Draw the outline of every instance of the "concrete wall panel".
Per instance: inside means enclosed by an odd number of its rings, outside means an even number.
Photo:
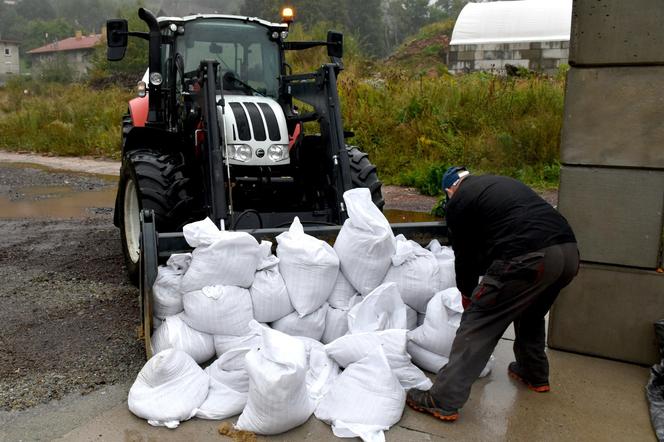
[[[647,365],[657,363],[659,359],[653,327],[653,323],[664,316],[664,274],[645,271],[624,269],[598,265],[582,264],[579,275],[559,296],[549,316],[549,328],[548,345],[553,348],[572,351]]]
[[[568,74],[561,149],[561,161],[566,164],[664,168],[664,94],[664,66],[645,67],[579,68],[572,68]]]
[[[577,238],[582,260],[594,262],[655,269],[659,265],[664,206],[664,171],[596,168],[580,167],[562,167],[558,208],[571,224]],[[664,310],[661,313],[664,318]]]
[[[570,56],[570,63],[579,65],[664,63],[664,26],[664,5],[661,0],[574,0],[572,20]]]

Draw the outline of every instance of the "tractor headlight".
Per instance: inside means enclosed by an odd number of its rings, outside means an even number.
[[[228,159],[232,159],[237,160],[242,162],[246,162],[250,160],[252,156],[252,151],[250,146],[243,144],[236,145],[230,144],[227,147],[227,155]]]
[[[271,145],[267,151],[268,157],[271,161],[276,162],[282,161],[289,158],[288,145]]]
[[[150,83],[153,84],[157,86],[161,85],[162,81],[162,77],[160,73],[156,72],[152,73],[151,73],[149,77]]]

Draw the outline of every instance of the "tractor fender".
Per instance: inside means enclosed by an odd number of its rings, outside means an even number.
[[[164,152],[181,151],[181,144],[179,136],[175,133],[163,129],[151,127],[138,127],[134,126],[127,132],[123,153],[123,159],[134,150],[148,148]]]
[[[129,101],[129,111],[132,121],[132,125],[135,127],[144,127],[147,120],[149,107],[149,100],[147,95],[143,97],[138,97],[134,98]]]

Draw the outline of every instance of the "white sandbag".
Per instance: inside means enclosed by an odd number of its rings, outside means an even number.
[[[191,264],[182,278],[181,289],[183,293],[199,290],[207,286],[220,285],[237,286],[247,288],[251,287],[260,259],[260,252],[259,245],[255,238],[246,232],[220,231],[208,217],[205,220],[185,225],[183,229],[184,236],[188,243],[195,248],[192,254]]]
[[[336,309],[344,310],[348,310],[351,299],[355,296],[357,292],[344,275],[342,271],[339,271],[335,284],[327,301],[330,306]]]
[[[254,318],[259,322],[271,322],[281,318],[294,311],[294,307],[291,304],[285,283],[279,271],[279,259],[271,253],[272,242],[266,241],[262,241],[260,245],[261,255],[261,261],[259,265],[253,282],[250,288],[250,292],[253,306]]]
[[[339,257],[341,270],[358,292],[363,295],[367,295],[381,284],[391,264],[391,257],[395,252],[395,239],[389,223],[383,214],[372,201],[369,189],[365,188],[357,188],[345,192],[343,196],[349,216],[342,226],[335,242],[334,248]]]
[[[196,362],[200,364],[209,360],[215,355],[215,350],[212,335],[200,332],[190,327],[181,319],[180,315],[176,315],[165,318],[160,327],[155,330],[151,337],[153,355],[167,349],[172,348],[183,351],[193,358]]]
[[[236,424],[237,429],[265,435],[278,434],[289,430],[306,422],[315,408],[315,402],[310,398],[306,385],[307,362],[305,344],[298,339],[260,325],[252,320],[251,328],[261,332],[264,343],[259,349],[253,349],[246,355],[246,365],[250,380],[248,401]]]
[[[417,327],[421,326],[424,322],[425,317],[425,313],[419,313],[418,311],[417,316]]]
[[[407,321],[407,327],[405,327],[409,330],[412,330],[418,327],[418,315],[417,311],[406,305]]]
[[[144,366],[139,373],[128,394],[128,409],[137,416],[147,420],[150,425],[176,428],[180,422],[191,418],[207,396],[209,385],[209,377],[196,363],[190,356],[181,351],[173,349],[167,349],[153,356]]]
[[[158,266],[158,273],[153,286],[153,303],[152,308],[154,316],[161,319],[178,314],[183,311],[182,294],[180,287],[182,277],[189,267],[192,257],[191,253],[174,254],[169,257],[165,266]]]
[[[251,348],[239,348],[227,352],[204,370],[210,377],[210,388],[206,399],[196,411],[196,417],[214,420],[221,420],[240,414],[247,402],[249,386],[249,377],[246,367],[246,355]]]
[[[438,240],[434,239],[425,247],[434,254],[439,266],[439,281],[440,281],[438,289],[442,290],[456,286],[455,257],[452,247],[444,246],[441,245]]]
[[[327,243],[305,233],[299,220],[296,216],[289,230],[277,236],[277,254],[279,258],[279,270],[285,282],[290,299],[293,306],[300,316],[305,316],[320,308],[329,297],[336,280],[339,269],[339,261],[332,247]]]
[[[368,295],[360,302],[352,307],[348,313],[348,325],[349,333],[353,333],[393,329],[407,329],[407,315],[406,306],[403,301],[395,283],[387,283],[379,286]]]
[[[154,316],[152,318],[152,329],[153,331],[160,327],[163,322],[163,320]]]
[[[401,418],[405,403],[406,393],[390,369],[386,356],[380,346],[359,361],[352,364],[342,372],[327,395],[321,400],[315,412],[317,418],[340,429],[344,428],[349,431],[369,430],[369,433],[355,434],[365,440],[379,440],[379,433],[397,423]],[[345,423],[366,425],[373,426],[361,428],[344,425]]]
[[[435,374],[444,366],[449,362],[449,358],[437,354],[423,348],[412,341],[408,341],[407,346],[407,351],[411,357],[411,359],[415,365],[422,369]]]
[[[342,310],[330,307],[327,312],[325,322],[325,329],[320,341],[324,344],[327,344],[344,335],[348,332],[348,326],[347,311]]]
[[[388,431],[390,427],[378,425],[369,425],[345,422],[343,421],[336,420],[332,422],[331,426],[334,436],[341,438],[361,438],[363,442],[385,442],[385,438],[384,431]]]
[[[311,399],[317,403],[325,396],[340,373],[340,369],[337,363],[333,359],[328,356],[324,346],[321,342],[306,337],[298,336],[297,338],[305,344],[307,359],[307,371],[306,380],[307,390]]]
[[[196,291],[185,293],[183,298],[184,310],[181,318],[191,327],[202,332],[215,335],[224,335],[243,336],[249,333],[248,323],[253,319],[253,308],[249,290],[240,287],[230,286],[208,286]]]
[[[397,235],[396,253],[392,257],[392,264],[387,273],[384,282],[393,282],[397,284],[400,293],[404,302],[420,313],[424,313],[428,302],[438,290],[439,283],[440,283],[438,262],[432,253],[413,241],[409,241],[402,235]]]
[[[426,390],[432,386],[431,382],[422,371],[412,364],[410,357],[406,350],[407,339],[406,330],[402,329],[392,329],[376,332],[368,332],[346,335],[325,346],[328,355],[342,367],[346,367],[360,360],[379,347],[383,349],[393,372],[405,390],[416,388]]]
[[[303,336],[311,338],[315,340],[320,341],[325,329],[326,321],[326,316],[329,308],[327,303],[324,303],[319,309],[301,318],[296,311],[270,324],[272,328],[292,336]]]
[[[434,373],[438,373],[449,361],[447,357],[436,354],[425,349],[419,346],[410,340],[407,345],[407,350],[411,357],[413,362],[421,369]],[[489,360],[479,376],[481,378],[489,375],[491,372],[495,364],[495,358],[492,354]],[[420,388],[424,390],[428,390],[428,388]]]
[[[463,310],[461,295],[458,289],[455,287],[438,292],[431,300],[428,305],[423,325],[408,333],[408,338],[421,347],[429,351],[442,356],[449,357],[451,349],[456,333],[461,321]]]
[[[213,341],[217,357],[220,357],[229,351],[241,348],[258,348],[262,343],[262,335],[251,330],[247,335],[241,336],[217,335],[213,336]]]

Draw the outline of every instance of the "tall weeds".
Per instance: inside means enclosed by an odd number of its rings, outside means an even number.
[[[356,78],[341,80],[345,125],[356,133],[355,143],[365,149],[376,164],[383,180],[400,184],[415,185],[427,193],[434,194],[439,192],[441,169],[453,164],[463,164],[477,171],[511,175],[535,184],[552,183],[556,178],[563,103],[563,85],[561,80],[539,77],[523,79],[507,78],[481,73],[454,77],[450,76],[411,78],[397,72],[378,80],[369,81]]]
[[[89,156],[113,158],[120,158],[120,117],[127,110],[127,102],[131,95],[128,91],[116,87],[99,90],[92,90],[84,84],[65,85],[34,82],[23,83],[16,81],[7,85],[0,93],[0,148],[45,153],[68,156]]]

